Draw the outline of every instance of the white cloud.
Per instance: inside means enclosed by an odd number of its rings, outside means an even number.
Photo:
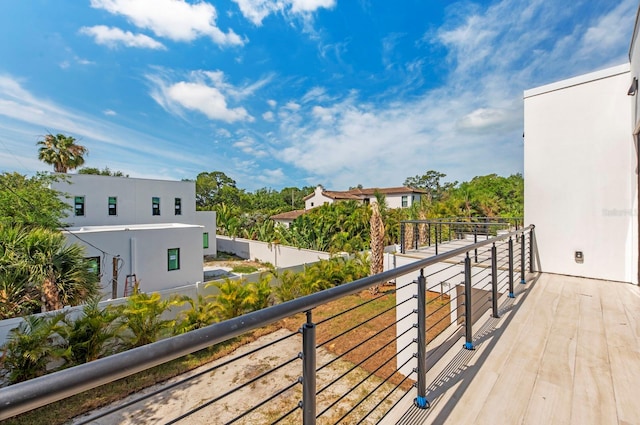
[[[428,40],[447,50],[447,77],[442,85],[406,96],[403,84],[390,88],[385,95],[386,101],[370,101],[353,92],[338,100],[324,101],[321,106],[311,101],[315,95],[329,96],[313,89],[298,99],[293,99],[279,110],[279,132],[275,137],[285,145],[278,155],[284,162],[297,166],[313,180],[324,182],[332,188],[340,189],[361,182],[371,185],[400,185],[407,176],[424,173],[427,169],[438,169],[448,174],[449,178],[461,180],[488,173],[508,174],[522,171],[522,90],[624,61],[636,5],[634,0],[624,0],[598,16],[585,16],[578,13],[580,3],[562,4],[540,0],[501,0],[488,7],[452,7],[442,27],[428,32]],[[416,81],[423,60],[417,58],[404,65],[407,81]],[[621,35],[615,28],[629,28]],[[388,40],[388,52],[392,49],[392,40]]]
[[[179,160],[186,164],[196,164],[194,168],[203,169],[211,165],[209,160],[190,152],[183,146],[179,151],[166,140],[141,133],[57,104],[31,92],[23,87],[23,81],[7,75],[0,74],[0,139],[10,139],[17,145],[15,156],[26,157],[33,156],[36,140],[48,132],[61,132],[77,138],[91,151],[88,161],[99,161],[113,169],[119,169],[133,176],[162,177],[158,172],[159,164],[164,162],[172,164]],[[28,162],[30,169],[23,169],[24,173],[45,168],[44,164]],[[0,168],[16,169],[15,161],[6,163],[0,156]],[[127,158],[121,162],[116,163],[112,158]],[[169,171],[162,176],[166,177],[170,175]],[[149,160],[152,151],[153,161]]]
[[[182,117],[185,109],[199,112],[211,119],[231,123],[239,121],[253,121],[254,119],[244,107],[229,107],[227,97],[239,100],[251,95],[261,87],[268,83],[269,78],[263,79],[258,82],[239,87],[226,82],[223,71],[192,71],[186,81],[168,82],[166,76],[158,75],[146,75],[152,85],[151,94],[152,98],[166,110]]]
[[[112,14],[124,16],[135,26],[152,31],[156,36],[170,39],[176,41],[188,42],[200,37],[207,36],[218,45],[242,45],[245,41],[232,30],[225,33],[216,26],[217,12],[212,4],[202,1],[195,3],[188,3],[183,0],[91,0],[91,7],[105,10]]]
[[[116,116],[117,114],[116,112],[110,109],[108,109],[103,111],[103,114],[109,116]]]
[[[276,100],[270,99],[266,101],[271,108],[275,108],[277,104]]]
[[[336,0],[233,0],[238,6],[243,16],[257,26],[261,26],[264,19],[271,14],[280,13],[297,17],[307,18],[313,13],[322,8],[331,9],[336,6]]]
[[[99,26],[87,27],[82,27],[79,32],[86,35],[92,36],[97,44],[105,45],[111,48],[115,48],[121,45],[128,47],[155,49],[167,49],[163,44],[144,34],[134,34],[129,31],[124,31],[118,28],[103,26],[105,25],[97,25]]]
[[[272,111],[268,111],[262,114],[262,118],[266,121],[267,121],[271,122],[275,120],[274,114]]]
[[[260,158],[267,156],[267,152],[261,149],[256,146],[256,142],[251,138],[245,138],[245,139],[237,141],[233,143],[233,147],[240,150],[244,153],[253,157]]]

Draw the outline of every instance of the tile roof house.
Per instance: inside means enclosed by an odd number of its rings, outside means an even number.
[[[353,200],[365,203],[376,202],[376,192],[386,196],[386,203],[389,208],[407,208],[416,203],[420,202],[421,196],[427,193],[425,190],[410,188],[405,186],[386,188],[357,188],[346,191],[327,191],[319,184],[311,195],[305,196],[305,209],[309,210],[318,206],[344,200]]]
[[[346,191],[327,191],[319,184],[314,191],[314,192],[303,198],[305,202],[305,209],[286,212],[269,217],[279,224],[289,227],[294,220],[308,211],[312,209],[326,204],[330,204],[340,201],[355,201],[361,203],[373,203],[377,202],[376,197],[377,193],[385,195],[387,207],[392,208],[406,208],[410,207],[415,203],[419,203],[422,195],[428,192],[424,190],[411,188],[403,186],[399,187],[383,188],[357,188]]]

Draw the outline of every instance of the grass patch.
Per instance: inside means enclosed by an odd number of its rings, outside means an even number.
[[[237,265],[232,268],[232,272],[234,273],[249,274],[258,271],[258,268],[253,266],[243,265]]]

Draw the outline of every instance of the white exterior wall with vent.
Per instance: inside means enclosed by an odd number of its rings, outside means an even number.
[[[637,283],[638,243],[636,152],[632,130],[632,103],[635,99],[627,95],[631,80],[628,64],[524,91],[524,134],[525,223],[536,225],[537,246],[541,271],[576,276]],[[576,251],[583,254],[582,262],[576,259]]]

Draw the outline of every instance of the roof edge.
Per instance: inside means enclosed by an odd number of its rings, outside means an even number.
[[[524,99],[546,93],[572,87],[607,78],[613,77],[619,75],[630,72],[630,63],[625,63],[620,65],[597,71],[562,80],[549,84],[530,89],[524,91]]]

